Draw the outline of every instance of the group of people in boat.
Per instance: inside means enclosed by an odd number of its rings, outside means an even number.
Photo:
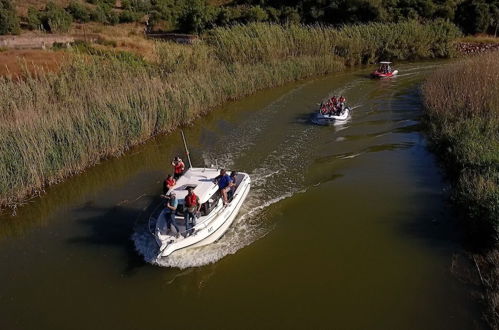
[[[160,196],[165,199],[166,221],[167,230],[171,231],[172,225],[176,230],[178,235],[180,232],[175,216],[179,206],[175,191],[172,190],[178,179],[185,173],[185,165],[179,157],[175,157],[172,163],[174,175],[168,174],[163,184],[163,194]],[[188,192],[184,200],[183,211],[185,221],[186,235],[192,234],[192,228],[196,225],[196,221],[200,214],[202,206],[197,195],[194,192],[193,187],[187,187]],[[220,175],[213,179],[213,183],[218,185],[219,192],[221,197],[225,207],[233,198],[237,185],[236,178],[237,172],[233,171],[228,175],[225,169],[220,169]]]
[[[320,113],[324,115],[339,115],[343,113],[345,109],[346,98],[344,96],[340,96],[339,99],[335,94],[333,97],[322,103],[321,102],[320,109]]]
[[[379,72],[383,74],[388,74],[394,71],[390,65],[390,64],[382,63],[378,69],[378,73]]]

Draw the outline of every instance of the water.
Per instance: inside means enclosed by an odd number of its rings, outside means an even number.
[[[217,164],[250,173],[253,183],[252,190],[236,222],[219,242],[207,247],[181,253],[154,266],[147,264],[135,249],[148,256],[153,247],[151,240],[141,230],[131,239],[135,223],[146,217],[161,190],[161,181],[170,168],[171,157],[183,153],[179,134],[154,139],[130,152],[121,159],[109,160],[62,184],[48,189],[47,194],[19,208],[15,217],[4,215],[0,220],[0,329],[147,329],[151,328],[188,329],[320,328],[335,329],[481,329],[479,307],[469,296],[467,287],[452,274],[452,260],[462,252],[453,222],[454,214],[446,199],[445,186],[433,156],[428,152],[420,123],[421,109],[418,87],[425,75],[438,66],[438,61],[400,65],[401,76],[391,80],[371,80],[367,78],[368,70],[356,70],[264,91],[240,101],[228,104],[186,129],[194,165]],[[329,126],[312,125],[310,115],[323,98],[333,94],[344,94],[353,108],[351,119],[343,125]]]

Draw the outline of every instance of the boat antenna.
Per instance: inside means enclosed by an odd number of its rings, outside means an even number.
[[[193,168],[192,167],[190,156],[187,145],[185,137],[183,130],[181,130],[181,133],[185,149],[188,160],[189,166],[189,168]]]

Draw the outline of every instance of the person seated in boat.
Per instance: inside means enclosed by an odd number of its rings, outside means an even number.
[[[230,188],[230,186],[231,180],[229,175],[227,174],[225,169],[221,169],[220,171],[220,175],[218,175],[214,180],[214,184],[218,184],[219,190],[222,196],[222,199],[225,206],[228,202],[228,198],[227,194]]]
[[[333,106],[336,107],[338,102],[338,100],[336,96],[337,95],[334,95],[331,100]]]
[[[320,111],[322,115],[323,113],[323,115],[327,114],[328,110],[325,104],[321,104]]]
[[[166,194],[176,183],[176,181],[171,174],[168,174],[168,175],[164,182],[163,183],[163,194]]]
[[[162,195],[160,196],[166,199],[165,206],[165,210],[166,226],[168,231],[169,231],[173,230],[171,229],[172,225],[176,230],[176,234],[180,233],[179,227],[178,227],[176,222],[175,215],[178,205],[178,199],[177,201],[175,192],[171,192],[169,195],[165,196],[166,195]]]
[[[177,156],[177,158],[176,156],[172,162],[172,164],[174,171],[174,176],[173,176],[175,180],[178,180],[179,177],[183,175],[185,169],[185,165],[181,159]]]
[[[333,104],[331,103],[329,108],[328,111],[328,115],[334,115],[335,108]]]
[[[231,181],[229,185],[228,196],[228,200],[231,201],[232,201],[234,195],[237,188],[237,181],[236,177],[237,173],[236,171],[232,171],[230,175],[230,179]]]
[[[389,74],[391,72],[391,68],[389,64],[382,64],[379,71],[384,74]]]
[[[196,225],[197,214],[199,213],[201,206],[199,201],[199,197],[194,193],[194,189],[191,187],[188,188],[188,193],[185,198],[184,209],[184,214],[186,230],[186,235],[191,233],[192,228]]]

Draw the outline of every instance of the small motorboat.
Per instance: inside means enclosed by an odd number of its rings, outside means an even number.
[[[250,190],[251,181],[248,174],[237,172],[236,177],[236,188],[227,205],[223,205],[223,200],[217,185],[213,180],[220,172],[215,168],[194,168],[190,167],[179,179],[169,192],[175,192],[178,203],[176,214],[176,222],[179,229],[179,233],[173,228],[166,228],[166,212],[163,201],[150,216],[148,226],[158,246],[157,260],[168,256],[177,251],[203,246],[217,241],[227,230],[233,222],[237,215]],[[193,228],[186,230],[183,211],[183,207],[188,188],[193,188],[195,193],[199,198],[201,206],[200,213]]]
[[[371,73],[372,78],[385,78],[392,77],[398,74],[398,70],[392,68],[391,65],[392,62],[381,61],[378,69]]]
[[[323,113],[323,111],[319,110],[316,119],[320,121],[330,121],[339,122],[346,121],[349,117],[350,113],[350,109],[347,105],[341,112],[337,113],[331,113],[329,112]]]

